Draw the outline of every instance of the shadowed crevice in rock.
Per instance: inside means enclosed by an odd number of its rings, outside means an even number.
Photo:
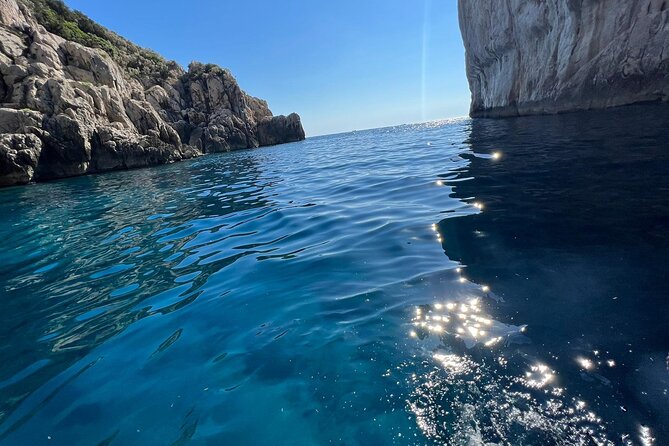
[[[245,93],[228,70],[210,64],[192,63],[187,71],[152,52],[139,47],[96,24],[82,14],[71,11],[55,0],[0,0],[0,187],[106,171],[141,167],[174,162],[208,153],[236,150],[303,140],[305,136],[299,115],[273,116],[266,102]],[[52,17],[79,28],[72,41],[62,37],[66,34]]]

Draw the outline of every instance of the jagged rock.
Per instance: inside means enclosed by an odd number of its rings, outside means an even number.
[[[33,42],[30,47],[30,53],[36,64],[38,63],[42,64],[51,69],[60,69],[60,57],[57,51],[53,47],[37,42]]]
[[[551,113],[583,109],[602,108],[649,101],[669,101],[669,3],[665,0],[566,0],[546,1],[510,0],[503,2],[491,2],[487,0],[459,0],[460,25],[466,50],[467,73],[472,95],[471,116],[500,116]]]
[[[20,8],[19,4],[14,0],[0,0],[0,19],[2,23],[8,26],[13,27],[20,27],[26,23],[26,19]]]
[[[178,148],[180,145],[180,138],[175,130],[164,123],[158,114],[149,102],[139,101],[132,99],[128,99],[125,103],[125,110],[130,120],[141,135],[157,135],[163,141],[171,144]]]
[[[0,67],[0,72],[3,76],[3,80],[6,86],[9,88],[13,87],[27,77],[29,73],[27,67],[19,65],[13,64],[2,64]]]
[[[43,138],[43,147],[38,168],[38,179],[52,179],[80,175],[87,172],[91,159],[90,131],[77,120],[65,114],[61,114],[52,117],[44,118],[43,127],[46,132]]]
[[[121,70],[112,60],[108,55],[101,50],[89,48],[74,42],[65,41],[58,47],[62,52],[66,62],[65,70],[71,75],[74,80],[89,82],[96,85],[105,85],[109,87],[116,88],[121,91],[125,89],[125,84]]]
[[[25,184],[33,180],[42,147],[42,143],[39,137],[31,134],[14,134],[4,133],[0,135],[0,186],[7,186],[19,184]]]
[[[291,142],[303,140],[305,136],[299,115],[294,113],[287,116],[278,116],[269,118],[265,118],[258,124],[258,137],[261,145],[269,145],[278,144],[280,141]]]
[[[22,55],[27,48],[23,38],[5,28],[0,28],[0,51],[5,55],[13,59],[18,57]]]
[[[202,152],[189,148],[184,150],[174,150],[173,146],[162,142],[154,136],[152,141],[151,136],[137,136],[109,127],[101,127],[96,130],[93,140],[92,153],[93,167],[95,171],[104,171],[142,167],[173,162],[201,155]]]
[[[18,110],[14,109],[0,108],[0,134],[23,133],[30,133],[30,128],[37,128],[41,126],[42,116],[40,113],[30,110]]]
[[[266,102],[248,95],[241,89],[230,72],[217,66],[192,63],[187,71],[151,52],[140,48],[94,23],[80,14],[68,10],[59,16],[70,28],[82,24],[83,28],[70,35],[79,41],[64,40],[57,28],[49,30],[50,20],[40,22],[40,18],[53,17],[54,11],[45,11],[49,4],[34,0],[0,0],[0,108],[0,133],[3,137],[0,165],[0,185],[17,184],[103,171],[140,167],[173,162],[211,152],[218,152],[305,139],[299,116],[273,117]]]

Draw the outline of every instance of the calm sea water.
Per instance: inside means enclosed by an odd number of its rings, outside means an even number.
[[[174,165],[0,190],[0,445],[324,445],[442,444],[457,445],[669,445],[669,108],[649,106],[606,112],[492,121],[464,119],[313,138],[301,143],[206,157]]]

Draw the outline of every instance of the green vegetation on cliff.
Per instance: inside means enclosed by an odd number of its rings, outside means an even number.
[[[117,47],[111,42],[108,36],[109,32],[79,11],[70,10],[61,0],[27,0],[26,2],[33,7],[35,17],[47,30],[64,38],[81,44],[90,47],[100,48],[104,50],[113,57],[117,55],[118,51]]]
[[[49,31],[63,38],[89,47],[102,49],[107,53],[132,76],[138,79],[144,83],[167,78],[172,73],[180,68],[176,62],[166,60],[154,51],[139,47],[102,26],[96,23],[80,11],[72,10],[60,0],[23,0],[33,12],[37,21]]]

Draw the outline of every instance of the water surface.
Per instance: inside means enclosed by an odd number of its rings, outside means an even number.
[[[78,178],[0,191],[0,445],[38,445],[399,444],[512,445],[669,444],[669,307],[667,277],[669,246],[669,108],[648,106],[606,112],[501,120],[456,120],[313,138],[301,143],[211,156],[169,166]]]

